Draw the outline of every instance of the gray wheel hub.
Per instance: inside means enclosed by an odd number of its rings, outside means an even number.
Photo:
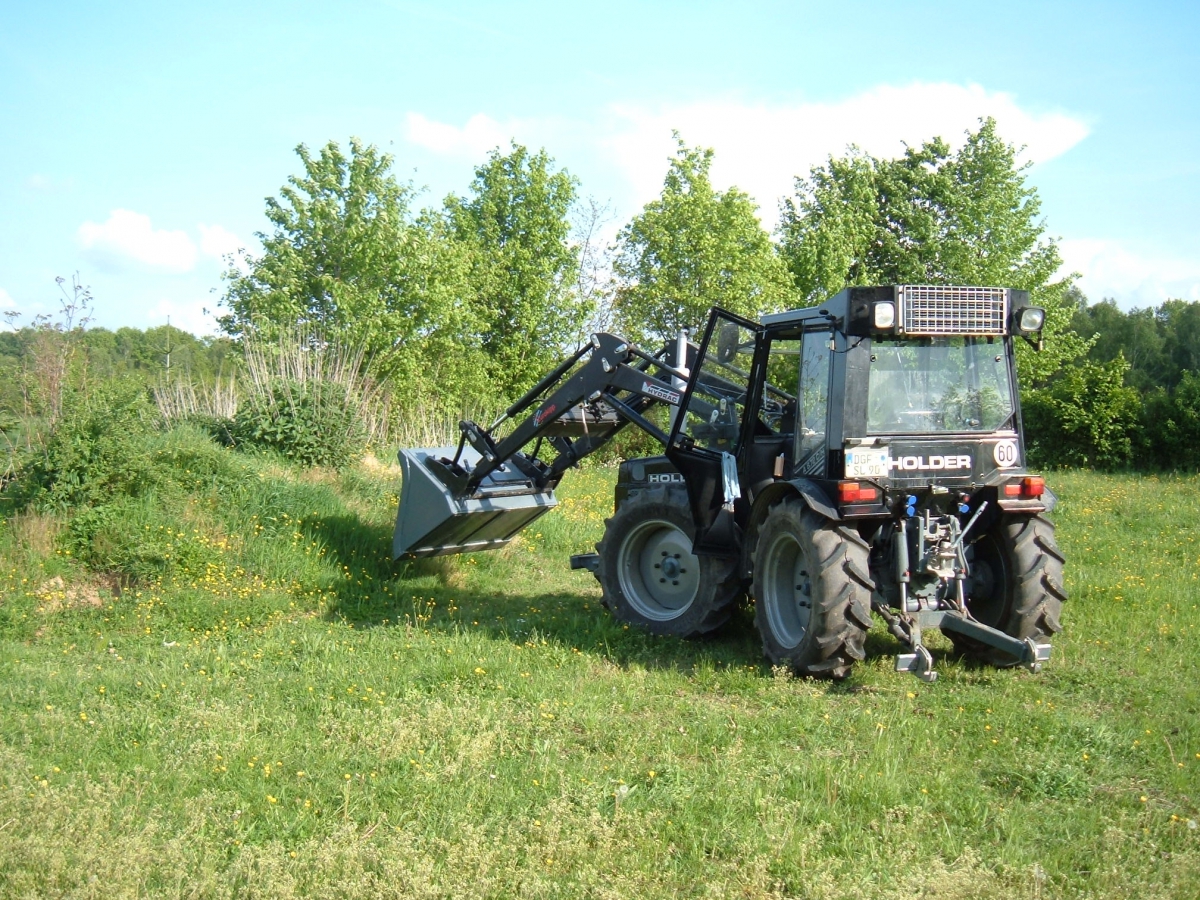
[[[618,558],[618,578],[623,595],[636,612],[649,620],[668,621],[685,613],[696,597],[700,584],[700,562],[691,552],[691,539],[675,525],[665,520],[655,519],[640,523],[626,535],[622,541]]]
[[[792,649],[800,644],[808,628],[812,610],[812,583],[800,545],[795,535],[782,533],[775,536],[766,555],[765,574],[763,580],[763,597],[757,599],[763,603],[768,623],[775,638],[783,648]]]

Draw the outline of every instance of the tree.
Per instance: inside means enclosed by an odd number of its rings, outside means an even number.
[[[1179,383],[1185,370],[1200,374],[1200,302],[1191,302],[1180,299],[1168,299],[1154,312],[1163,336],[1163,352],[1166,359],[1166,386],[1173,388]]]
[[[423,320],[422,314],[398,288],[402,249],[410,235],[409,206],[413,191],[390,175],[392,157],[351,138],[349,156],[332,140],[314,157],[303,143],[296,148],[305,173],[290,177],[277,198],[266,199],[266,214],[274,232],[257,234],[265,249],[244,274],[233,267],[226,273],[227,289],[223,300],[229,312],[219,320],[223,331],[238,337],[253,329],[303,328],[366,348],[370,355],[379,355]]]
[[[1181,374],[1179,382],[1169,394],[1161,388],[1151,392],[1145,398],[1142,434],[1145,445],[1144,450],[1148,458],[1143,463],[1152,462],[1166,469],[1193,471],[1200,470],[1200,373],[1185,370]]]
[[[812,168],[808,179],[796,179],[796,195],[782,203],[780,232],[782,251],[800,293],[810,303],[817,303],[846,286],[897,283],[998,285],[1031,291],[1034,302],[1047,308],[1046,352],[1038,355],[1019,349],[1022,372],[1029,384],[1040,384],[1087,350],[1087,342],[1069,329],[1076,305],[1064,293],[1071,280],[1053,280],[1062,263],[1054,240],[1045,238],[1037,191],[1025,182],[1025,167],[1016,165],[1016,149],[999,138],[994,120],[988,118],[955,154],[939,137],[907,150],[900,159],[878,160],[853,147],[845,159],[830,158],[824,166]]]
[[[613,269],[618,283],[614,299],[616,323],[621,332],[636,340],[666,339],[682,328],[694,329],[701,325],[709,308],[715,304],[748,316],[792,305],[788,274],[758,216],[752,199],[735,187],[723,192],[714,190],[709,175],[714,153],[710,148],[689,148],[676,132],[677,150],[669,165],[660,198],[650,202],[619,232]]]
[[[509,393],[523,389],[559,359],[563,352],[577,342],[590,311],[577,297],[578,251],[569,241],[571,226],[569,216],[578,183],[566,170],[554,170],[554,162],[543,149],[534,154],[514,142],[508,155],[494,149],[484,164],[478,167],[466,198],[450,195],[445,202],[446,217],[454,236],[468,248],[471,258],[470,277],[479,320],[481,348],[492,361],[496,386]]]
[[[1095,362],[1108,362],[1121,355],[1130,363],[1126,381],[1140,391],[1147,391],[1158,385],[1167,385],[1178,379],[1170,379],[1168,358],[1164,355],[1162,327],[1154,309],[1134,309],[1127,313],[1119,309],[1115,301],[1109,298],[1089,306],[1083,297],[1083,306],[1073,315],[1072,329],[1085,338],[1095,338],[1087,356]]]
[[[1100,364],[1085,360],[1068,367],[1048,385],[1031,393],[1024,402],[1023,411],[1028,451],[1032,462],[1038,465],[1119,467],[1131,460],[1132,436],[1138,423],[1141,401],[1137,391],[1123,384],[1129,364],[1119,354],[1115,360]]]
[[[475,248],[456,239],[453,226],[444,214],[428,210],[418,217],[401,250],[396,286],[410,308],[424,311],[422,319],[398,335],[380,370],[405,388],[401,404],[424,413],[427,420],[432,412],[454,416],[475,414],[481,398],[491,398],[490,363],[482,345],[485,317],[474,301],[472,274],[475,261]],[[494,405],[487,405],[486,412],[494,412]]]

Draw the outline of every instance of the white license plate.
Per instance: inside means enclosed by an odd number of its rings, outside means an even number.
[[[890,455],[887,448],[870,447],[866,448],[861,447],[845,450],[845,479],[873,479],[884,478],[888,475]]]

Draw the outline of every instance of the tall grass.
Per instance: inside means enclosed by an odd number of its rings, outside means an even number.
[[[442,446],[455,443],[459,435],[458,422],[466,417],[490,423],[498,413],[500,401],[483,402],[469,409],[449,409],[437,399],[406,394],[403,387],[375,377],[362,348],[327,341],[308,331],[296,330],[268,340],[250,334],[243,342],[243,354],[237,372],[201,385],[181,379],[160,382],[153,390],[158,411],[169,426],[185,422],[232,423],[245,403],[256,403],[265,415],[295,414],[305,402],[319,407],[329,403],[354,411],[367,443],[373,448]]]
[[[191,381],[180,379],[164,380],[152,388],[156,405],[165,422],[171,425],[199,419],[232,420],[237,411],[239,394],[238,382],[235,375],[221,376],[208,384],[198,385]]]

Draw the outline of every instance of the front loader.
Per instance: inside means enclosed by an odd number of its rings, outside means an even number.
[[[457,447],[400,451],[404,480],[393,555],[411,558],[500,547],[555,504],[553,492],[564,472],[631,423],[662,442],[663,455],[625,461],[619,471],[613,514],[594,553],[572,557],[571,565],[595,573],[612,614],[656,633],[692,637],[716,631],[749,591],[767,659],[807,675],[844,679],[864,651],[873,611],[903,646],[895,667],[932,682],[936,677],[923,632],[938,627],[960,651],[994,665],[1039,669],[1060,626],[1063,563],[1047,513],[1055,501],[1042,478],[1025,470],[1013,340],[1039,341],[1045,314],[1021,291],[1000,288],[907,286],[848,288],[819,306],[765,316],[757,323],[714,308],[698,345],[681,338],[650,355],[615,335],[599,334],[535,385],[489,428],[463,421]],[[669,427],[651,410],[659,404],[670,408]]]

